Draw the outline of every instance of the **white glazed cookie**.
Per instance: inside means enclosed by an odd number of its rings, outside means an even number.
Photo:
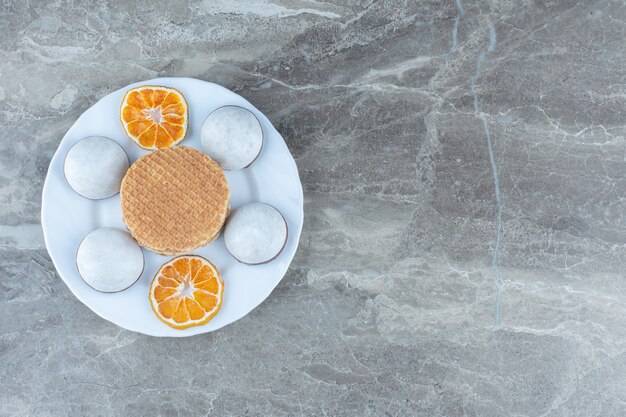
[[[111,197],[119,192],[122,180],[129,167],[129,160],[123,148],[116,142],[108,138],[100,136],[94,136],[80,140],[70,149],[65,158],[64,169],[65,176],[72,189],[82,196],[91,199],[101,199]]]
[[[211,113],[204,122],[201,133],[201,139],[203,150],[225,170],[236,170],[248,167],[258,156],[261,150],[263,142],[263,132],[259,121],[253,113],[244,108],[236,106],[224,106]]]
[[[144,259],[142,250],[129,233],[114,228],[100,228],[91,232],[84,238],[79,247],[76,260],[79,273],[85,282],[96,290],[103,292],[116,292],[124,290],[134,284],[140,276],[144,267]]]
[[[271,261],[278,256],[284,247],[287,239],[287,225],[282,215],[272,206],[262,203],[253,203],[241,207],[234,211],[226,225],[224,235],[225,243],[228,250],[235,258],[241,262],[249,264],[259,264]]]

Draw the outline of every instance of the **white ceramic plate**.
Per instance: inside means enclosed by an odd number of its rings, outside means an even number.
[[[126,329],[154,336],[189,336],[216,330],[243,317],[267,298],[285,274],[296,251],[303,223],[303,193],[296,165],[283,139],[264,115],[242,97],[218,85],[190,78],[159,78],[130,85],[106,96],[82,114],[65,135],[51,161],[43,189],[42,206],[42,224],[46,246],[58,273],[76,297],[101,317]],[[76,267],[76,253],[81,240],[91,231],[100,227],[112,227],[127,230],[122,220],[119,194],[103,200],[90,200],[82,197],[72,190],[64,177],[63,166],[65,155],[76,142],[88,136],[106,136],[118,142],[128,154],[131,163],[147,153],[126,137],[119,119],[119,109],[124,94],[128,89],[141,85],[158,85],[174,87],[183,93],[189,104],[189,128],[186,139],[180,144],[201,150],[200,135],[202,125],[206,117],[217,108],[226,105],[242,106],[253,112],[261,122],[265,134],[261,154],[250,168],[225,172],[231,191],[231,210],[251,202],[264,202],[276,207],[283,215],[288,225],[288,242],[278,258],[264,265],[250,266],[238,262],[226,250],[222,236],[207,246],[191,252],[211,260],[220,269],[225,285],[222,310],[208,324],[183,330],[176,330],[159,321],[152,312],[148,299],[149,284],[160,266],[173,257],[159,255],[144,249],[145,267],[141,278],[127,290],[117,293],[108,294],[95,291],[82,280]]]

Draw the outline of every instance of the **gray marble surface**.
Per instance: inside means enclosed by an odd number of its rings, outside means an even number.
[[[340,1],[291,0],[124,2],[8,1],[0,3],[0,336],[0,416],[626,416],[626,140],[626,6],[623,1]],[[219,332],[181,340],[157,339],[125,331],[103,320],[73,297],[56,273],[44,247],[40,225],[40,195],[49,160],[69,126],[100,97],[129,83],[158,76],[190,76],[219,83],[246,97],[272,120],[296,158],[305,192],[305,223],[300,246],[291,268],[275,292],[250,315]]]

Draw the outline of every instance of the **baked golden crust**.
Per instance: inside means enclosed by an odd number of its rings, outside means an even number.
[[[205,154],[189,147],[179,146],[154,151],[138,159],[128,171],[122,182],[120,194],[121,198],[122,217],[130,232],[140,245],[159,254],[168,255],[182,254],[208,244],[218,236],[229,212],[230,196],[229,188],[222,170],[212,159]]]

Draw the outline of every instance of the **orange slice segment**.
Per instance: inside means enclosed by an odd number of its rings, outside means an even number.
[[[141,147],[150,150],[173,146],[182,141],[186,136],[188,125],[188,106],[183,94],[173,88],[158,86],[141,86],[130,90],[125,95],[122,102],[120,113],[120,120],[128,137]]]
[[[163,264],[155,276],[150,287],[149,300],[153,311],[157,318],[169,326],[180,330],[195,326],[203,325],[210,321],[219,311],[222,304],[224,285],[218,270],[211,262],[202,257],[193,255],[183,255]]]

